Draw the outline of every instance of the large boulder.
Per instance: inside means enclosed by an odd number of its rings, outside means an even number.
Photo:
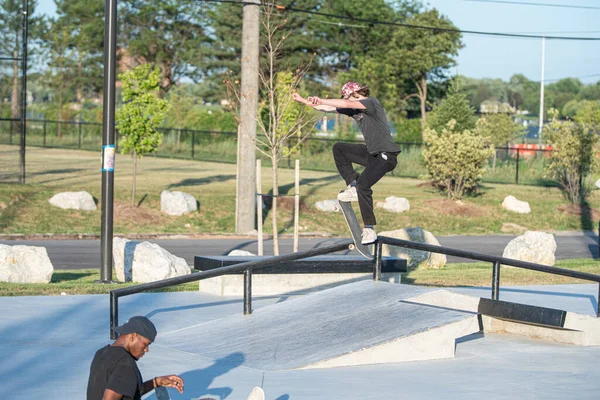
[[[238,249],[234,249],[227,254],[229,256],[256,256],[253,253],[245,250]]]
[[[57,207],[64,209],[93,210],[96,210],[97,208],[95,201],[91,194],[85,191],[80,191],[78,192],[62,192],[55,195],[49,199],[49,203]]]
[[[531,210],[528,202],[518,200],[514,196],[510,195],[503,200],[502,207],[510,211],[526,214],[531,212]]]
[[[379,208],[389,212],[398,213],[404,212],[410,210],[410,204],[408,199],[394,196],[390,196],[385,199],[385,202],[376,202],[376,208]]]
[[[196,211],[198,210],[197,201],[194,196],[180,191],[171,191],[165,190],[161,192],[161,211],[167,214],[175,216],[180,216],[187,213]]]
[[[551,266],[555,265],[555,253],[557,245],[553,235],[547,233],[534,231],[528,231],[523,235],[519,236],[509,242],[505,248],[503,253],[503,257]]]
[[[443,268],[447,261],[446,255],[437,253],[432,253],[424,251],[395,246],[382,245],[382,256],[389,256],[407,259],[408,268],[414,268],[419,267],[427,269],[436,269]],[[441,245],[431,232],[424,230],[420,227],[407,228],[391,231],[380,232],[378,236],[385,236],[398,239],[407,240],[435,245]]]
[[[328,212],[335,212],[337,207],[338,207],[338,201],[336,200],[322,200],[324,201],[319,201],[315,203],[316,208],[321,211]]]
[[[116,237],[113,240],[113,264],[116,271],[117,279],[123,282],[131,281],[141,283],[145,283],[190,274],[191,270],[184,259],[173,255],[156,244],[148,242],[138,242]]]
[[[44,247],[18,245],[12,246],[0,244],[0,282],[23,283],[49,283],[51,279],[54,269],[52,264]]]

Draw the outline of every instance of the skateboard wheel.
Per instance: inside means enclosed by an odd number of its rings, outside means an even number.
[[[348,246],[349,250],[354,250],[355,249],[355,245],[353,244],[351,244]]]

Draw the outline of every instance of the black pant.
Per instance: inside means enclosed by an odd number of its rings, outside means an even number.
[[[368,153],[366,145],[338,142],[333,145],[333,155],[336,166],[340,174],[348,186],[355,179],[359,205],[364,225],[376,225],[376,219],[373,210],[372,186],[376,183],[388,172],[393,170],[397,164],[397,154],[393,153],[382,153],[387,157],[387,161],[380,153],[373,155]],[[352,163],[366,167],[362,174],[358,174],[353,168]]]

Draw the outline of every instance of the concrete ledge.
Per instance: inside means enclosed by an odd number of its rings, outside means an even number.
[[[303,294],[328,289],[345,284],[373,279],[373,273],[323,273],[301,274],[252,274],[252,293],[256,296],[266,296],[288,294]],[[243,275],[224,275],[199,281],[199,291],[203,293],[225,296],[243,296],[244,280]],[[381,280],[390,283],[400,283],[400,273],[381,273]]]

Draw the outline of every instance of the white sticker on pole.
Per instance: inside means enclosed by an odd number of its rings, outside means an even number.
[[[102,145],[103,152],[102,157],[102,172],[114,172],[115,160],[115,145]]]

